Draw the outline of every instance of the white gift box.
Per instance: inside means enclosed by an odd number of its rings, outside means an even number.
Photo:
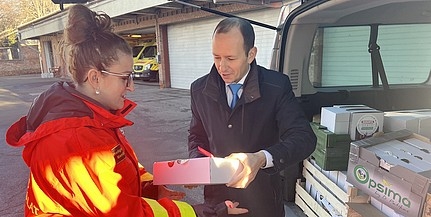
[[[168,161],[156,162],[153,165],[153,183],[156,185],[176,185],[199,184],[209,185],[210,184],[225,184],[229,182],[238,169],[242,170],[242,166],[239,160],[214,157],[202,157],[204,158],[181,159]]]

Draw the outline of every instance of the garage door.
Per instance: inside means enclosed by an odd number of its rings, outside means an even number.
[[[211,40],[213,31],[218,22],[225,17],[214,18],[173,25],[168,26],[169,51],[170,55],[171,87],[174,88],[189,89],[192,82],[196,79],[208,73],[213,63],[211,48]],[[257,59],[257,63],[268,68],[270,63],[271,53],[275,35],[275,30],[265,28],[253,25],[256,33],[256,39],[255,44],[258,49]],[[253,12],[238,14],[238,16],[257,21],[271,25],[276,25],[280,9],[266,9]]]

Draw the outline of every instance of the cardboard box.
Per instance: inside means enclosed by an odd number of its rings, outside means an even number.
[[[312,161],[306,160],[303,161],[303,175],[305,179],[305,183],[299,178],[296,184],[295,204],[299,206],[307,216],[314,217],[332,217],[336,216],[351,217],[359,217],[359,215],[352,215],[352,211],[346,203],[352,202],[356,204],[362,203],[367,207],[371,206],[368,202],[369,196],[364,194],[354,187],[350,187],[345,191],[336,185],[337,184],[330,179],[331,174],[325,175],[323,170],[313,165]],[[374,212],[362,216],[365,217],[374,217],[381,216],[381,214],[378,210],[374,209]]]
[[[359,109],[347,109],[348,112],[350,112],[350,118],[349,133],[352,140],[360,140],[365,138],[370,137],[377,132],[383,132],[384,112],[377,110],[373,110],[365,109],[367,110]]]
[[[419,132],[419,119],[416,117],[407,113],[389,112],[385,112],[384,117],[384,132],[389,132],[401,130],[406,129],[412,132],[417,133]]]
[[[348,109],[354,108],[367,109],[371,109],[371,108],[365,105],[361,104],[346,104],[342,105],[333,105],[333,107]]]
[[[350,134],[351,140],[358,140],[366,138],[371,136],[377,132],[383,132],[384,112],[362,105],[334,105],[334,107],[322,107],[321,112],[321,125],[327,127],[327,129],[336,134]]]
[[[324,126],[317,123],[311,122],[310,124],[314,133],[315,133],[317,140],[317,146],[318,144],[320,148],[327,148],[325,147],[334,148],[340,147],[343,148],[343,151],[346,146],[348,151],[350,148],[350,144],[351,140],[349,135],[347,134],[336,134],[329,130]]]
[[[347,170],[348,162],[349,151],[342,152],[339,150],[334,150],[334,148],[328,148],[324,150],[318,149],[317,149],[313,152],[311,156],[322,169],[326,171],[338,171]]]
[[[395,131],[405,129],[429,138],[431,137],[431,113],[423,111],[409,110],[404,111],[388,112],[385,113],[385,120],[384,131],[387,132]]]
[[[325,127],[316,123],[311,123],[311,126],[317,138],[317,143],[315,151],[312,154],[312,156],[315,160],[318,166],[325,170],[332,171],[343,170],[347,170],[348,159],[350,147],[351,140],[349,134],[336,134],[330,131]]]
[[[347,189],[353,187],[348,181],[347,183],[347,171],[339,171],[337,179],[337,183],[336,183],[338,187],[339,187],[345,191],[347,192]]]
[[[213,157],[202,157],[204,158],[182,159],[169,161],[155,162],[153,165],[153,174],[154,178],[153,183],[156,185],[173,185],[196,184],[227,184],[239,168],[243,169],[242,166],[238,160]]]
[[[431,170],[427,170],[421,171],[427,166],[417,164],[425,164],[426,160],[431,158],[431,145],[430,140],[424,137],[406,130],[402,130],[394,132],[388,133],[381,136],[374,137],[352,142],[350,150],[348,167],[347,180],[355,186],[394,210],[396,212],[407,217],[417,217],[422,216],[427,195],[430,189],[431,175]],[[382,153],[394,155],[390,157],[377,154],[370,149],[377,148],[382,150],[386,147],[391,147],[392,145],[387,143],[395,144],[393,147],[403,150],[410,154],[401,157],[389,149]],[[421,146],[414,147],[406,141],[410,141],[414,139],[421,141]],[[417,168],[417,172],[407,169],[403,164],[411,164],[410,166]],[[411,151],[416,148],[415,154]],[[379,147],[380,143],[385,145]],[[415,145],[419,144],[416,140]],[[420,150],[421,148],[428,151]]]
[[[349,127],[350,113],[345,110],[344,108],[330,107],[322,107],[321,112],[321,125],[322,125],[326,127],[332,132],[338,134],[348,134]]]
[[[419,120],[418,133],[419,134],[428,138],[430,138],[431,136],[431,114],[428,112],[422,111],[419,111],[415,112],[409,113],[413,116],[418,118]]]

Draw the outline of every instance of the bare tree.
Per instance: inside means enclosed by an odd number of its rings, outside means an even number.
[[[21,8],[21,13],[25,14],[25,21],[23,22],[28,22],[30,21],[41,17],[59,9],[58,5],[56,5],[50,0],[20,0]]]
[[[59,9],[58,5],[56,5],[50,0],[2,0],[0,3],[0,32],[11,29],[16,29],[20,25],[31,21],[32,20],[39,18]]]
[[[2,0],[4,1],[0,1],[0,32],[4,32],[3,31],[12,29],[19,25],[19,19],[16,18],[20,15],[19,5],[16,1],[10,0]]]

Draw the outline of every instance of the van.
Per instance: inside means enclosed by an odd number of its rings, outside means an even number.
[[[133,47],[134,53],[135,55],[135,49],[138,50],[139,48],[139,52],[136,52],[136,56],[134,56],[133,75],[134,79],[141,79],[145,81],[152,80],[158,81],[158,69],[159,67],[157,55],[157,45],[156,41],[152,41]]]
[[[276,37],[271,64],[271,68],[289,76],[297,99],[309,120],[319,120],[322,107],[330,107],[334,105],[359,104],[365,105],[384,112],[417,109],[431,108],[431,85],[430,81],[431,59],[431,0],[311,0],[303,3],[286,16],[276,33]],[[295,192],[294,185],[296,178],[301,177],[301,167],[297,170],[286,171],[286,188],[288,200],[293,201]]]

